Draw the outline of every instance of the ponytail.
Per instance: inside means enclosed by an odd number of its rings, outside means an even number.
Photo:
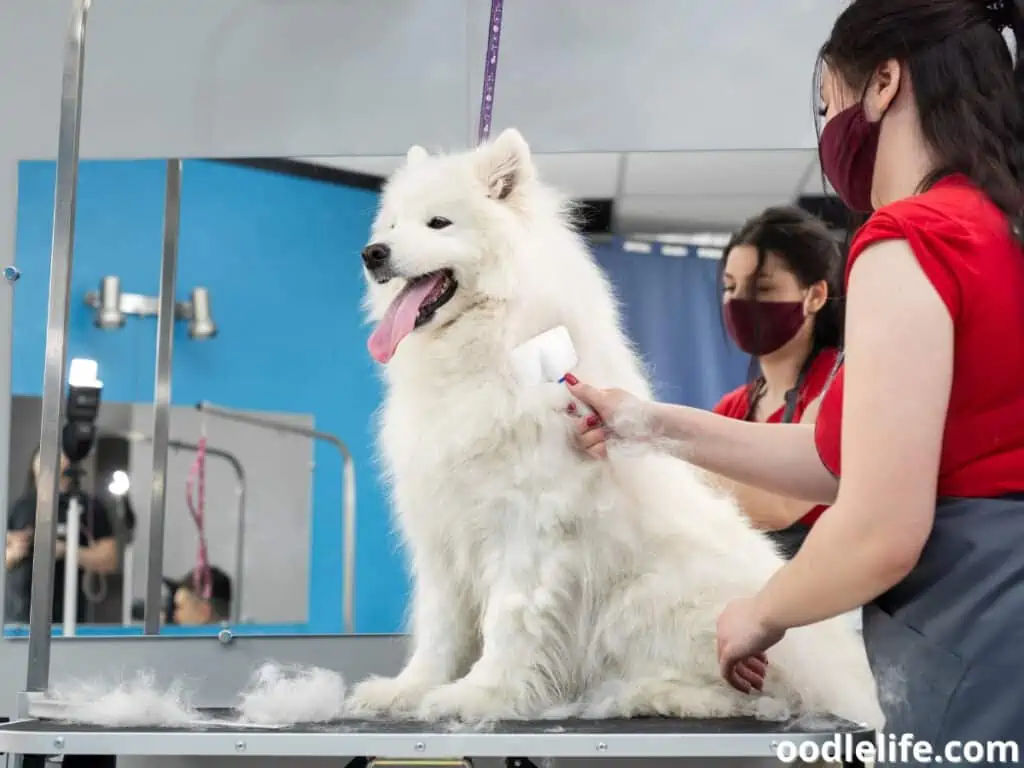
[[[1018,113],[1024,113],[1024,0],[1006,0],[1008,7],[1008,27],[1011,31],[1014,43],[1014,80]],[[1024,150],[1022,146],[1024,135],[1016,133],[1016,154],[1020,173],[1017,177],[1019,199],[1016,215],[1010,214],[1012,230],[1018,242],[1024,243]],[[1018,129],[1024,128],[1021,124]]]

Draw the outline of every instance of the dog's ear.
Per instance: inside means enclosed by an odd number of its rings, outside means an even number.
[[[429,155],[426,149],[418,145],[414,145],[407,151],[406,160],[407,165],[414,165],[428,158]]]
[[[517,130],[510,128],[505,130],[491,142],[481,147],[479,151],[479,170],[488,190],[488,195],[494,200],[506,200],[525,182],[534,176],[534,168],[530,149],[525,139]]]

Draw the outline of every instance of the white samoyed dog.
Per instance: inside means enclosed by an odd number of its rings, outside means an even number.
[[[566,201],[539,180],[527,143],[518,132],[508,129],[490,143],[461,154],[433,156],[416,146],[386,185],[363,259],[368,283],[368,310],[376,324],[368,346],[387,379],[378,439],[414,581],[411,657],[396,678],[371,678],[356,686],[346,705],[352,715],[466,720],[529,719],[561,713],[596,718],[656,715],[688,718],[829,713],[880,727],[882,717],[862,642],[844,617],[792,631],[771,651],[764,695],[739,693],[722,680],[716,655],[716,617],[729,600],[754,594],[783,562],[767,539],[751,527],[732,500],[711,489],[696,468],[668,454],[610,446],[607,460],[588,459],[574,446],[569,392],[559,383],[525,388],[516,383],[508,358],[513,347],[559,324],[568,327],[580,358],[576,374],[585,381],[651,398],[650,384],[624,332],[611,286],[568,219]]]

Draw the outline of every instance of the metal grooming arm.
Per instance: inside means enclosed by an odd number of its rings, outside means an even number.
[[[344,632],[354,633],[354,605],[356,506],[356,480],[354,463],[347,445],[335,435],[313,429],[285,423],[273,419],[226,408],[202,401],[196,407],[199,411],[222,418],[268,429],[297,435],[329,443],[337,449],[341,457],[343,486],[342,512],[343,524],[343,613]]]
[[[163,241],[158,307],[152,439],[152,491],[149,515],[149,556],[147,564],[147,587],[145,601],[144,630],[146,634],[159,634],[162,586],[164,529],[166,509],[166,481],[170,422],[171,376],[176,285],[182,178],[182,164],[180,160],[167,160]]]
[[[28,648],[27,692],[45,691],[49,681],[53,596],[56,550],[58,485],[60,471],[61,437],[65,403],[67,332],[73,253],[86,27],[90,0],[74,0],[64,50],[50,267],[50,276],[40,438],[40,454]]]
[[[244,542],[247,490],[247,478],[244,468],[236,455],[223,449],[207,446],[206,451],[208,456],[220,458],[231,466],[235,476],[236,509],[236,525],[235,570],[232,607],[232,621],[240,624],[244,574]],[[105,431],[103,435],[117,437],[136,443],[152,442],[152,438],[142,433],[133,431]],[[199,449],[199,444],[173,439],[167,441],[168,448],[196,453]],[[124,590],[124,598],[127,604],[129,618],[132,595],[130,586]],[[130,619],[123,622],[130,624]]]

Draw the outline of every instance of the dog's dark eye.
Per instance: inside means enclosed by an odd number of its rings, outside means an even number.
[[[452,224],[452,222],[445,218],[436,216],[427,221],[427,226],[432,229],[439,230],[446,228]]]

